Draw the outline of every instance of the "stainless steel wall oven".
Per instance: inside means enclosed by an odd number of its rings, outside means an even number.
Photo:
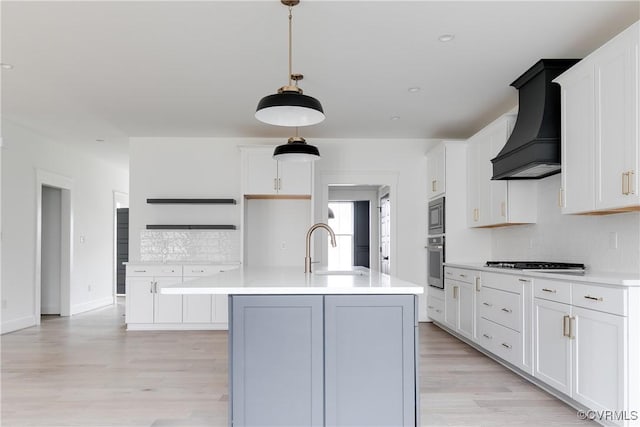
[[[427,283],[431,286],[443,289],[444,287],[443,271],[445,258],[445,244],[444,246],[445,236],[428,236],[427,254],[428,276]]]

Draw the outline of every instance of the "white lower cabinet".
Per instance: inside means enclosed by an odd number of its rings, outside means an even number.
[[[443,323],[445,319],[445,295],[444,290],[436,289],[431,287],[428,289],[427,304],[427,317],[433,321]]]
[[[621,415],[625,409],[627,380],[627,346],[626,341],[628,322],[625,316],[577,306],[579,304],[603,304],[599,308],[625,313],[623,303],[613,307],[610,302],[620,296],[620,302],[624,301],[624,290],[591,285],[573,284],[566,282],[541,281],[535,285],[534,320],[535,377],[590,409],[604,414],[610,411]],[[624,420],[608,419],[617,425],[624,425]],[[560,288],[563,292],[552,292]],[[570,295],[570,305],[566,299]],[[571,286],[571,292],[566,291]]]
[[[160,293],[161,287],[180,284],[182,275],[182,266],[178,265],[154,266],[134,266],[128,265],[126,281],[127,292],[126,297],[126,324],[182,323],[182,295],[164,295]]]
[[[127,265],[126,322],[129,330],[144,329],[182,329],[186,330],[195,329],[213,329],[226,330],[228,326],[228,295],[169,295],[161,294],[162,287],[173,285],[200,277],[216,274],[232,269],[237,269],[240,265],[198,265],[187,264],[168,266],[146,265]]]
[[[475,332],[475,295],[473,282],[474,278],[474,271],[454,270],[456,279],[449,278],[449,275],[445,274],[445,315],[444,323],[450,328],[461,335],[471,340],[474,340]],[[449,269],[449,273],[453,272]]]

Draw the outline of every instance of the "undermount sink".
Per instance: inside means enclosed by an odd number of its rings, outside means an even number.
[[[366,270],[358,269],[352,269],[348,270],[322,270],[316,271],[312,274],[321,275],[339,275],[358,276],[362,276],[366,274],[367,272]]]

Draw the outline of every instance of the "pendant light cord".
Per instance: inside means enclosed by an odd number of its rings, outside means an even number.
[[[288,15],[289,23],[289,59],[289,74],[288,78],[289,82],[289,86],[292,86],[292,6],[289,6],[289,17]]]

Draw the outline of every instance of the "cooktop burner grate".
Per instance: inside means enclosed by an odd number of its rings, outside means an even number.
[[[578,263],[545,262],[535,261],[487,261],[485,265],[488,267],[509,269],[532,270],[570,270],[585,271],[585,265]]]

